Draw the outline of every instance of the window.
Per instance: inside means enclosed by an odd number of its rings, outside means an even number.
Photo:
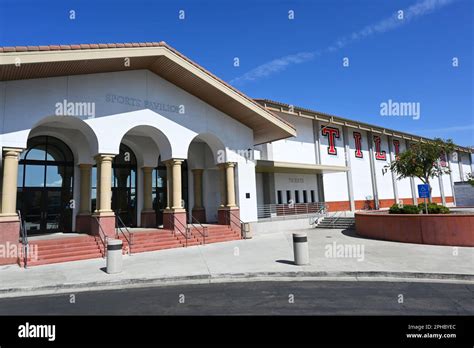
[[[297,190],[295,190],[295,203],[300,203],[299,191]]]
[[[308,203],[307,197],[308,199],[307,195],[307,191],[305,189],[303,192],[303,201],[304,203]]]
[[[292,191],[288,190],[286,192],[286,197],[287,203],[290,203],[291,199],[291,192]]]
[[[282,204],[283,203],[282,196],[282,192],[283,191],[279,190],[277,192],[277,202],[278,204]]]
[[[311,202],[314,202],[312,203],[316,202],[315,197],[315,191],[313,190],[310,191],[311,197]]]

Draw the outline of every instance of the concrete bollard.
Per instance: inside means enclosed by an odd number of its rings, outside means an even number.
[[[252,237],[252,233],[250,228],[250,224],[248,223],[242,223],[242,228],[241,226],[242,233],[242,237],[245,239],[251,239]]]
[[[109,239],[107,243],[107,253],[106,268],[106,272],[110,274],[119,273],[122,271],[122,241],[119,239]]]
[[[308,247],[307,234],[305,233],[293,233],[293,241],[294,257],[294,261],[295,265],[305,265],[309,264],[309,252]]]

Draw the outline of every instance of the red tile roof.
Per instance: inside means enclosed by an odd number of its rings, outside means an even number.
[[[12,46],[0,47],[0,52],[8,53],[9,52],[49,51],[72,50],[98,49],[117,48],[123,48],[146,47],[158,47],[163,46],[170,47],[163,41],[159,42],[151,42],[129,43],[114,43],[82,44],[60,45],[54,45],[26,46]]]

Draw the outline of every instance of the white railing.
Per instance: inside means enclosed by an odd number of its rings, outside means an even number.
[[[327,211],[327,207],[326,203],[322,202],[316,202],[312,203],[306,203],[284,204],[267,204],[257,205],[258,216],[259,220],[262,219],[271,219],[269,220],[300,217],[315,216],[320,216],[325,215]]]

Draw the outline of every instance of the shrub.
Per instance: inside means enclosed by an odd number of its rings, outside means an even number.
[[[401,212],[401,210],[399,206],[397,205],[399,204],[394,204],[390,207],[389,212],[391,214],[400,214]]]
[[[399,204],[395,204],[390,207],[389,212],[391,214],[418,214],[420,213],[420,209],[418,206],[414,205],[405,205],[401,208],[397,205]]]
[[[435,203],[429,203],[427,204],[428,214],[449,214],[450,212],[449,208],[446,207],[442,205],[439,205]],[[419,203],[418,206],[422,212],[423,213],[425,213],[425,204],[423,203]]]
[[[420,212],[420,208],[418,206],[414,205],[404,205],[402,209],[401,208],[402,212],[400,213],[405,214],[419,214]]]

